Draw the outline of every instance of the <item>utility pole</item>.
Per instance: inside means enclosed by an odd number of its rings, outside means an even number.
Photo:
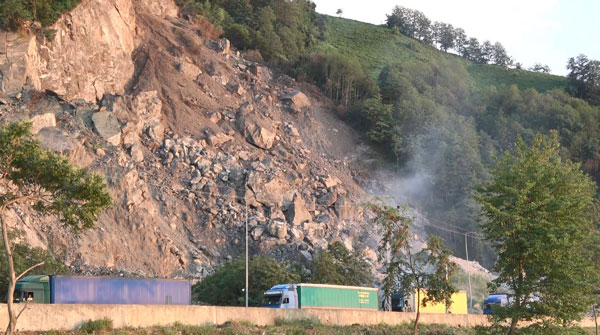
[[[468,245],[468,238],[467,240],[468,235],[478,233],[474,231],[463,234],[465,237],[465,245],[466,257],[468,268],[468,275],[469,295],[469,306],[468,310],[473,308],[472,298],[471,279],[471,266],[469,262]]]
[[[249,278],[248,257],[249,253],[248,248],[248,208],[247,201],[245,201],[245,306],[247,309],[248,305],[248,286]]]

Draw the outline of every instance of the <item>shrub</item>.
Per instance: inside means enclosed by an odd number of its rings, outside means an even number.
[[[233,24],[225,30],[225,36],[239,49],[246,49],[251,46],[251,42],[250,33],[246,26],[239,24]]]
[[[29,21],[39,21],[44,26],[52,25],[63,13],[72,9],[81,1],[79,0],[41,0],[35,1],[35,9],[30,5],[31,1],[27,0],[0,0],[0,28],[16,29]]]
[[[102,318],[104,319],[94,320],[90,320],[82,324],[79,328],[82,332],[90,334],[93,333],[100,331],[105,331],[112,330],[113,326],[113,322],[111,319],[107,318]]]

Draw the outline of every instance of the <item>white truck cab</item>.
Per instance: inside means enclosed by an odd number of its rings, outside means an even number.
[[[298,309],[298,296],[295,284],[283,284],[279,285],[276,285],[264,293],[264,302],[263,307],[275,308],[294,309]]]

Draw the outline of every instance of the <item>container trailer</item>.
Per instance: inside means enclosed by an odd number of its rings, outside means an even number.
[[[332,309],[347,309],[378,310],[378,288],[348,286],[317,284],[304,284],[286,284],[276,285],[264,293],[264,302],[263,307],[291,309],[313,308]]]
[[[15,294],[15,302],[26,302],[57,304],[150,304],[187,305],[191,304],[191,283],[186,280],[160,279],[141,279],[71,276],[47,275],[38,275],[25,277],[16,283]]]

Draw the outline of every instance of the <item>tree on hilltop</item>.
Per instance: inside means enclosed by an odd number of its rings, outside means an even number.
[[[545,73],[550,73],[551,70],[549,66],[548,65],[544,65],[539,63],[535,63],[534,65],[527,69],[529,70],[529,71]]]
[[[515,334],[519,320],[542,320],[560,325],[566,325],[582,316],[592,305],[592,294],[597,276],[597,270],[598,232],[595,226],[593,217],[595,185],[580,169],[579,165],[560,158],[558,135],[554,133],[550,138],[538,134],[529,146],[520,138],[511,152],[505,152],[492,173],[491,180],[480,187],[475,198],[481,205],[485,221],[481,225],[483,232],[496,251],[497,257],[494,269],[499,275],[493,282],[495,287],[504,286],[514,292],[514,300],[508,307],[498,307],[492,316],[497,323],[510,318],[509,334]]]
[[[569,89],[570,93],[577,97],[588,101],[593,104],[600,105],[600,61],[590,59],[585,55],[581,54],[575,58],[572,57],[568,60],[567,69],[570,70],[568,77],[570,81],[570,85]]]
[[[96,174],[89,174],[85,170],[73,166],[63,157],[42,149],[39,143],[31,134],[31,123],[17,122],[0,126],[0,223],[9,276],[7,298],[9,321],[6,334],[10,335],[15,332],[17,319],[23,311],[16,313],[13,303],[15,283],[31,270],[44,264],[43,261],[31,266],[20,274],[16,275],[14,260],[14,252],[9,236],[10,232],[6,218],[7,211],[14,208],[30,206],[39,213],[57,215],[62,223],[76,232],[93,226],[101,210],[112,202],[102,177]]]

